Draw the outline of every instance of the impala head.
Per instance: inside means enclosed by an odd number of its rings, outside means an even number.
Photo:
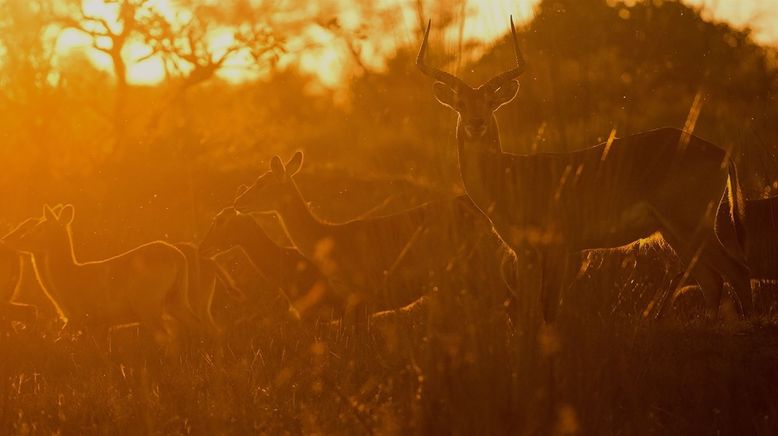
[[[262,175],[249,187],[239,194],[235,200],[235,209],[244,212],[274,212],[278,211],[295,199],[298,194],[292,178],[300,170],[303,160],[303,153],[298,151],[285,165],[279,157],[275,156],[271,159],[270,170]]]
[[[9,245],[18,250],[33,253],[42,253],[54,251],[61,252],[66,252],[70,250],[70,226],[74,217],[74,207],[70,204],[57,208],[52,209],[46,204],[43,208],[43,217],[26,221],[22,225],[26,227],[25,232],[12,232],[13,237],[9,237],[7,241]]]
[[[202,255],[210,256],[228,250],[245,241],[245,235],[257,226],[254,218],[249,215],[241,213],[233,207],[227,207],[219,212],[213,220],[211,225],[199,246]],[[248,189],[245,185],[241,185],[244,189]],[[243,192],[242,189],[239,194]]]
[[[523,72],[525,68],[525,61],[519,48],[514,25],[511,16],[511,28],[517,66],[492,78],[477,88],[471,87],[461,79],[449,73],[426,65],[425,60],[431,21],[428,24],[416,61],[417,66],[424,74],[436,79],[433,89],[436,99],[442,104],[451,108],[458,113],[460,125],[468,139],[478,139],[484,136],[495,111],[503,105],[511,101],[517,94],[519,87],[517,79]]]

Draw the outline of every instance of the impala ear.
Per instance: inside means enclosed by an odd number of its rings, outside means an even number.
[[[445,84],[441,82],[437,82],[433,84],[433,93],[435,97],[440,103],[453,109],[456,109],[457,96],[453,89]]]
[[[287,177],[291,177],[300,171],[303,161],[304,156],[302,151],[297,151],[293,156],[288,162],[286,166],[286,173]]]
[[[44,204],[43,209],[43,216],[47,221],[50,220],[54,221],[57,220],[57,214],[47,205],[49,204]]]
[[[279,156],[275,155],[271,160],[271,165],[270,163],[271,170],[275,177],[279,180],[283,180],[285,173],[285,167]]]
[[[74,207],[72,204],[68,204],[63,206],[59,217],[58,222],[63,225],[69,225],[72,223],[74,216]]]
[[[515,80],[512,80],[507,83],[501,86],[498,90],[494,92],[495,102],[495,107],[501,106],[513,100],[516,96],[518,92],[519,88],[519,82]]]

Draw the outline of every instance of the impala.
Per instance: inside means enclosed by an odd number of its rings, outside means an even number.
[[[71,226],[74,216],[74,207],[66,204],[58,214],[46,205],[43,209],[43,215],[34,226],[21,235],[6,241],[12,248],[32,254],[36,275],[46,293],[67,320],[87,328],[99,337],[107,337],[115,326],[139,323],[157,339],[174,342],[183,328],[190,332],[198,328],[198,322],[190,307],[188,297],[188,271],[186,256],[176,247],[161,241],[152,242],[107,259],[88,262],[78,262],[74,252]]]
[[[737,240],[742,240],[745,245],[744,253],[751,269],[751,277],[758,280],[778,281],[778,196],[764,199],[746,200],[745,205],[745,224],[743,228],[744,234]]]
[[[473,207],[467,198],[430,203],[392,215],[357,220],[336,224],[323,222],[313,215],[298,188],[293,177],[301,168],[303,157],[298,151],[286,165],[276,156],[272,158],[270,170],[258,178],[253,185],[236,199],[235,208],[242,211],[275,212],[280,218],[287,235],[301,253],[318,267],[331,283],[335,299],[341,301],[346,311],[362,305],[372,311],[400,307],[420,297],[425,285],[430,289],[445,282],[455,268],[463,271],[462,275],[473,280],[461,286],[471,289],[484,283],[495,284],[502,303],[509,293],[501,278],[499,256],[505,253],[502,242],[493,231],[490,221]]]
[[[236,247],[241,247],[253,265],[267,282],[268,286],[274,289],[280,289],[289,300],[296,313],[301,316],[306,316],[309,309],[315,306],[326,293],[327,281],[319,269],[296,249],[278,246],[265,232],[252,216],[239,212],[234,207],[228,207],[219,212],[214,219],[200,246],[201,251],[207,256]]]
[[[34,219],[27,219],[0,240],[0,318],[6,321],[20,321],[30,324],[37,318],[37,308],[32,305],[12,302],[26,268],[31,266],[28,256],[21,253],[6,244],[5,240],[11,240],[29,229],[38,222]]]
[[[745,258],[750,270],[752,282],[755,286],[755,296],[759,295],[760,305],[773,304],[769,300],[775,300],[775,295],[768,295],[775,292],[775,285],[778,281],[778,196],[763,199],[745,200],[744,226],[740,227],[733,225],[732,217],[725,213],[718,213],[716,225],[716,233],[723,244],[733,246]],[[761,311],[770,307],[759,307]]]
[[[728,222],[728,226],[721,225],[717,227],[717,234],[723,242],[729,240],[735,240],[740,242],[740,248],[751,270],[751,278],[758,280],[778,281],[778,196],[763,199],[745,200],[745,218],[743,228],[739,229]],[[728,235],[733,229],[739,232],[734,238]]]
[[[659,232],[689,268],[691,275],[704,291],[707,307],[712,315],[717,313],[724,281],[728,281],[736,291],[745,315],[751,310],[747,268],[736,256],[718,243],[713,230],[714,216],[723,192],[732,197],[730,214],[736,219],[742,216],[742,199],[739,194],[735,169],[724,150],[681,130],[665,128],[618,139],[613,136],[605,143],[574,152],[519,155],[502,151],[495,111],[515,98],[519,88],[518,77],[524,72],[525,64],[511,19],[511,28],[517,67],[492,78],[479,87],[473,88],[457,77],[424,63],[430,28],[429,24],[417,57],[418,69],[436,80],[433,89],[436,100],[458,113],[457,137],[459,169],[467,193],[478,207],[490,218],[499,234],[514,249],[528,247],[537,252],[542,273],[541,299],[545,321],[553,321],[563,287],[569,254],[585,249],[617,247]]]
[[[246,297],[242,290],[237,287],[229,274],[212,258],[202,256],[200,247],[192,243],[176,243],[175,246],[186,256],[188,267],[188,293],[190,304],[196,316],[205,323],[210,333],[220,334],[223,330],[213,317],[212,306],[217,287],[223,288],[230,297],[238,301],[244,301]]]

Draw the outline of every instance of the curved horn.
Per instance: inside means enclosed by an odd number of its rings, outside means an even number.
[[[427,66],[424,61],[428,44],[428,38],[431,26],[431,20],[429,20],[421,46],[416,60],[416,64],[420,71],[426,75],[431,77],[447,85],[456,91],[459,87],[467,87],[464,81],[451,74],[438,69]]]
[[[517,36],[513,20],[511,15],[510,19],[512,36],[517,66],[514,68],[498,75],[489,80],[485,85],[493,89],[497,89],[498,88],[508,81],[518,77],[525,71],[526,63],[519,47]]]

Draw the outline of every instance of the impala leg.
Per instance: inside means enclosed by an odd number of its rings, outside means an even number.
[[[655,320],[659,320],[665,318],[667,307],[672,301],[678,289],[680,289],[683,283],[682,281],[685,275],[684,273],[678,273],[670,282],[667,287],[660,290],[654,298],[650,307],[644,313],[644,318],[650,318]]]
[[[139,336],[139,330],[141,327],[139,323],[111,326],[108,330],[108,350],[110,354],[119,356],[124,355],[129,355],[133,349],[137,349]]]
[[[518,293],[518,261],[515,254],[507,252],[503,254],[500,265],[500,274],[503,286],[507,293],[507,299],[505,303],[505,309],[512,323],[516,326],[521,319],[521,304]]]
[[[713,233],[711,234],[702,248],[699,255],[699,263],[707,269],[706,274],[717,277],[716,283],[721,283],[718,292],[718,297],[720,298],[724,282],[728,282],[733,289],[736,302],[740,313],[744,318],[748,318],[753,312],[753,305],[748,268],[740,262],[730,256],[726,251],[718,242]],[[703,291],[707,294],[708,291],[703,287]]]
[[[138,313],[140,327],[152,338],[155,343],[163,346],[167,346],[178,339],[178,335],[180,335],[180,328],[173,317],[165,317],[161,308],[154,310],[143,311]]]
[[[727,254],[723,247],[716,243],[711,245],[710,253],[706,253],[708,256],[710,265],[723,276],[723,280],[730,284],[740,307],[739,307],[742,317],[747,318],[753,314],[754,310],[753,298],[750,280],[750,275],[747,267]]]
[[[698,265],[693,267],[690,273],[691,277],[695,280],[702,290],[706,309],[706,314],[711,318],[717,318],[724,284],[723,278],[715,271],[709,267],[704,265]]]
[[[680,235],[687,234],[692,234],[695,232],[682,233],[673,228],[666,228],[669,226],[663,226],[662,237],[676,253],[684,266],[687,270],[688,274],[700,287],[703,293],[705,301],[707,315],[714,318],[717,317],[720,303],[723,286],[723,280],[720,275],[706,265],[705,257],[705,249],[704,242],[696,244],[691,241],[680,239]]]
[[[676,252],[683,263],[689,268],[690,275],[697,283],[703,291],[708,315],[717,316],[725,280],[731,284],[739,301],[740,309],[743,316],[748,317],[752,310],[750,287],[747,268],[729,256],[719,244],[711,231],[710,235],[698,244],[684,243],[673,237],[671,232],[663,232],[663,237]]]
[[[541,273],[541,303],[543,311],[544,321],[551,324],[555,321],[563,288],[567,282],[566,277],[569,261],[569,254],[567,250],[559,249],[548,249],[540,251]]]
[[[355,330],[356,332],[360,333],[367,329],[369,324],[368,322],[369,318],[367,304],[361,303],[350,308],[345,318],[349,326]]]
[[[93,341],[93,344],[101,350],[110,352],[110,344],[111,326],[98,325],[87,323],[84,328],[85,337]]]
[[[184,305],[179,301],[173,301],[161,309],[173,320],[171,324],[173,329],[176,330],[174,334],[184,342],[197,341],[201,340],[206,333],[200,319],[194,313],[191,308]]]

